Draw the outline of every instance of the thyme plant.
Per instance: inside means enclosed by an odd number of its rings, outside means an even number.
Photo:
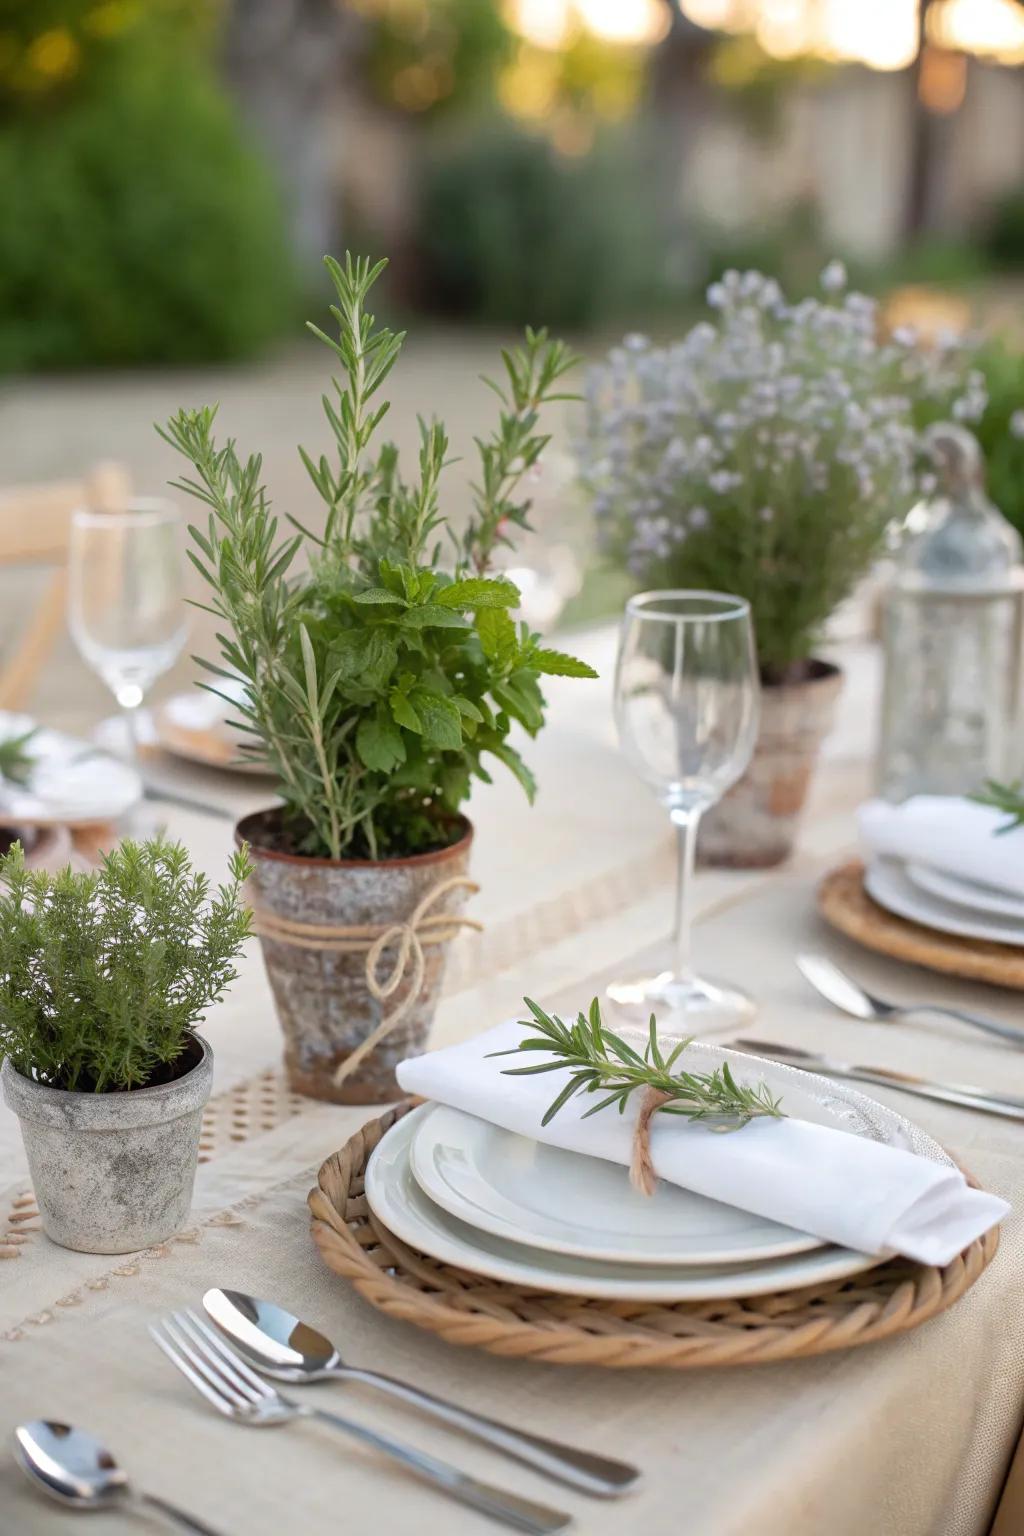
[[[630,336],[588,375],[586,412],[578,449],[583,479],[592,496],[600,544],[645,587],[701,588],[736,593],[750,601],[763,679],[769,682],[800,679],[828,618],[880,553],[888,530],[907,513],[914,497],[920,440],[915,413],[977,421],[985,407],[984,377],[972,367],[970,347],[952,342],[926,351],[905,331],[882,340],[875,301],[845,289],[845,271],[834,261],[822,275],[823,295],[789,304],[775,281],[757,272],[730,272],[707,293],[711,314],[675,344],[658,348],[641,336]]]
[[[535,788],[530,771],[508,739],[514,721],[534,736],[545,722],[540,675],[595,676],[591,667],[548,647],[510,616],[520,597],[514,583],[493,574],[494,552],[530,526],[521,484],[550,439],[537,428],[542,406],[563,398],[557,384],[575,361],[561,342],[528,330],[523,345],[503,352],[504,382],[491,385],[500,401],[497,428],[478,443],[479,467],[471,519],[457,534],[440,508],[440,480],[449,456],[444,425],[421,420],[418,470],[410,481],[403,478],[394,444],[371,445],[389,406],[379,393],[398,356],[404,337],[376,324],[366,300],[385,263],[347,256],[344,263],[325,260],[335,288],[337,336],[309,327],[333,352],[342,370],[322,404],[334,442],[334,455],[299,453],[327,513],[320,533],[288,513],[289,532],[280,527],[262,482],[260,455],[240,457],[232,440],[219,447],[213,438],[214,409],[180,410],[162,434],[195,468],[178,486],[208,507],[206,526],[192,528],[194,562],[213,593],[209,608],[222,622],[219,663],[202,662],[213,675],[242,679],[245,752],[275,773],[284,802],[284,839],[293,852],[334,858],[402,856],[444,845],[474,777],[489,782],[488,758],[498,759],[516,775],[531,799]]]
[[[141,844],[126,840],[104,857],[99,871],[28,871],[20,843],[0,861],[0,1051],[21,1074],[47,1086],[72,1091],[110,1092],[139,1088],[171,1076],[205,1010],[221,997],[236,975],[234,963],[250,930],[250,914],[239,895],[251,868],[245,849],[232,855],[229,880],[211,896],[208,879],[192,869],[184,846],[156,839]]]

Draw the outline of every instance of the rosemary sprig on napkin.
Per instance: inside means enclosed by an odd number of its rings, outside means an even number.
[[[26,784],[32,768],[32,757],[25,749],[36,733],[35,726],[22,734],[0,741],[0,779],[20,786]]]
[[[658,1044],[655,1015],[651,1015],[647,1042],[643,1055],[602,1024],[599,999],[593,998],[588,1016],[581,1012],[571,1025],[546,1013],[529,998],[523,998],[533,1017],[522,1026],[535,1031],[512,1050],[492,1053],[499,1056],[539,1050],[551,1054],[554,1059],[533,1065],[503,1069],[503,1075],[531,1075],[571,1068],[576,1070],[544,1114],[542,1124],[546,1126],[566,1103],[577,1094],[604,1092],[600,1100],[585,1112],[584,1119],[616,1103],[622,1114],[630,1096],[636,1089],[649,1088],[667,1096],[659,1111],[709,1123],[711,1129],[727,1131],[741,1128],[757,1117],[785,1118],[778,1099],[773,1098],[763,1080],[753,1087],[736,1082],[727,1061],[709,1072],[673,1071],[674,1065],[691,1040],[679,1040],[666,1059]]]
[[[996,829],[996,835],[1002,835],[1024,824],[1024,784],[1019,779],[1010,784],[1003,784],[994,780],[987,780],[983,789],[968,797],[974,802],[992,807],[1005,813],[1010,819],[1004,824]]]

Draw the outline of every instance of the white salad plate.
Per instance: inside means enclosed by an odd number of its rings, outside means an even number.
[[[415,1250],[466,1270],[504,1282],[561,1293],[602,1298],[668,1302],[727,1298],[762,1294],[840,1279],[876,1266],[882,1258],[831,1245],[752,1263],[701,1264],[691,1262],[675,1264],[622,1263],[554,1252],[495,1235],[463,1221],[433,1202],[415,1180],[411,1156],[414,1139],[436,1106],[424,1105],[398,1121],[377,1146],[366,1169],[365,1191],[372,1213],[396,1236]],[[885,1125],[884,1140],[946,1163],[950,1160],[934,1140],[895,1113],[844,1087],[834,1096],[850,1110],[850,1121],[844,1128],[855,1131],[857,1121],[868,1128],[862,1134],[877,1135],[875,1127]],[[782,1066],[790,1100],[798,1078],[810,1076]],[[595,1160],[579,1157],[584,1177],[589,1177]],[[823,1098],[835,1087],[819,1079]],[[598,1165],[595,1177],[602,1179],[605,1168]],[[759,1063],[768,1076],[769,1063]]]
[[[445,1105],[432,1105],[420,1119],[410,1153],[413,1176],[432,1201],[461,1222],[502,1239],[577,1258],[623,1264],[717,1265],[758,1263],[826,1247],[819,1238],[662,1181],[651,1199],[635,1192],[622,1165],[544,1144]],[[788,1115],[901,1147],[907,1146],[905,1122],[884,1107],[826,1079],[765,1060],[757,1068],[771,1094],[783,1098]]]
[[[628,1170],[620,1165],[539,1143],[452,1108],[433,1104],[421,1119],[410,1149],[413,1177],[433,1202],[471,1227],[508,1240],[565,1255],[624,1264],[716,1265],[749,1263],[801,1253],[825,1246],[822,1240],[662,1181],[651,1199],[637,1193],[630,1184]]]
[[[972,911],[976,914],[992,914],[1013,920],[1019,925],[1024,925],[1024,899],[1016,898],[1007,892],[926,864],[911,861],[905,865],[906,872],[911,881],[922,890],[941,899]]]
[[[24,786],[0,781],[0,819],[5,823],[40,827],[63,826],[72,828],[117,820],[140,801],[144,789],[139,773],[132,766],[61,732],[38,728],[24,748],[31,763]],[[0,740],[9,740],[34,729],[35,723],[30,716],[0,712]]]
[[[264,763],[247,760],[242,746],[254,738],[239,730],[230,718],[233,713],[227,699],[239,704],[245,700],[244,687],[240,680],[219,679],[217,694],[199,686],[170,697],[153,709],[151,719],[153,744],[183,760],[243,775],[266,776],[269,771]]]
[[[936,930],[955,935],[1018,947],[1024,946],[1024,922],[994,915],[971,915],[952,903],[919,888],[910,877],[902,861],[893,857],[880,857],[872,860],[865,873],[864,882],[867,892],[877,903],[895,914]]]

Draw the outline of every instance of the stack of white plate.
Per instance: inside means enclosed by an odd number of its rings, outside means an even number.
[[[893,913],[944,933],[1020,947],[1024,945],[1024,901],[1007,892],[923,863],[882,855],[871,862],[865,873],[865,888],[874,901]]]
[[[35,721],[27,715],[0,711],[0,742],[33,732],[24,749],[30,761],[24,785],[0,780],[0,823],[22,827],[85,827],[115,820],[130,811],[142,797],[143,783],[135,767],[66,734],[37,726]]]
[[[589,1297],[669,1302],[750,1296],[842,1279],[881,1262],[879,1257],[856,1252],[663,1182],[649,1200],[634,1191],[622,1166],[541,1144],[446,1106],[427,1104],[397,1122],[375,1149],[367,1168],[365,1190],[372,1212],[393,1234],[417,1251],[496,1281]],[[787,1113],[950,1163],[939,1144],[903,1117],[849,1088],[771,1061],[757,1062],[770,1091],[784,1097]]]

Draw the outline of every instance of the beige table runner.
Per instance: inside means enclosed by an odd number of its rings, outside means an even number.
[[[643,1462],[647,1486],[627,1504],[603,1505],[576,1497],[353,1390],[345,1405],[486,1476],[576,1511],[580,1531],[708,1536],[979,1536],[990,1520],[1019,1426],[1024,1389],[1024,1323],[1019,1302],[1024,1230],[1016,1211],[1024,1198],[1024,1131],[1019,1125],[880,1093],[933,1131],[1015,1208],[995,1264],[963,1303],[912,1336],[819,1360],[695,1376],[587,1371],[496,1360],[385,1321],[323,1268],[309,1237],[304,1198],[314,1167],[360,1122],[361,1112],[318,1106],[224,1152],[201,1170],[193,1228],[164,1249],[122,1262],[59,1253],[34,1234],[0,1276],[0,1368],[5,1419],[55,1411],[95,1426],[145,1485],[181,1498],[226,1535],[273,1536],[381,1528],[457,1535],[486,1529],[480,1520],[310,1426],[290,1427],[271,1438],[219,1421],[171,1371],[145,1337],[147,1318],[197,1298],[214,1281],[282,1297],[337,1339],[354,1358],[448,1392],[474,1407]],[[821,941],[807,879],[785,878],[726,906],[697,929],[700,961],[710,969],[743,977],[763,1000],[759,1032],[1024,1092],[1024,1057],[948,1026],[890,1029],[845,1021],[814,1000],[791,965],[797,947]],[[0,1461],[0,1495],[13,1533],[51,1533],[64,1523]],[[881,989],[949,996],[942,984],[856,953],[858,972]],[[564,977],[563,1007],[586,1001],[597,971],[592,965]],[[964,988],[964,995],[1010,1019],[1020,1003]],[[89,1526],[98,1536],[124,1529],[120,1521],[98,1517]],[[444,1032],[461,1032],[452,1001]],[[852,957],[845,945],[825,939],[840,959]],[[560,945],[566,966],[579,937]],[[341,1388],[319,1388],[340,1405]]]

